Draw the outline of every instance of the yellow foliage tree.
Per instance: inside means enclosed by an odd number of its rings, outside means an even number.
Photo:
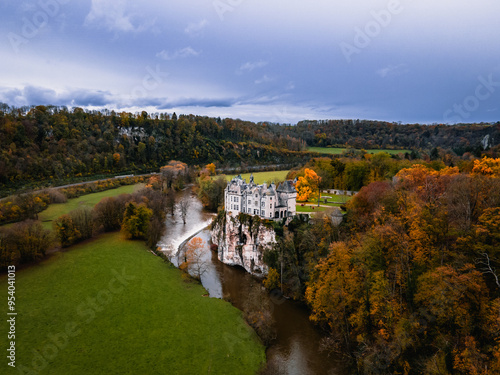
[[[272,268],[270,268],[267,276],[263,283],[266,288],[266,289],[271,290],[280,288],[280,275],[276,269]]]
[[[208,170],[210,176],[211,175],[215,175],[215,173],[216,167],[214,163],[209,163],[211,164],[207,164],[205,168]]]
[[[297,196],[297,200],[302,201],[306,201],[312,198],[317,197],[318,191],[318,186],[321,180],[321,177],[317,175],[315,171],[311,169],[305,168],[305,176],[299,177],[296,186],[297,191],[298,195]]]
[[[480,160],[474,160],[474,165],[472,170],[472,174],[479,174],[488,176],[493,177],[500,177],[500,158],[493,158],[485,157]]]

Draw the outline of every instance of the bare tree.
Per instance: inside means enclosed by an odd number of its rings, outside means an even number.
[[[190,275],[200,280],[202,275],[206,272],[208,267],[207,263],[203,258],[203,250],[206,243],[199,237],[195,237],[188,242],[186,246],[187,248],[185,252],[184,258],[184,262],[180,265],[180,269],[187,271]]]
[[[167,208],[170,212],[172,217],[174,216],[176,204],[176,193],[174,189],[172,188],[171,188],[167,190],[166,201],[166,206]]]
[[[476,259],[476,263],[479,267],[480,271],[486,274],[492,274],[495,280],[496,285],[500,288],[500,284],[499,277],[497,274],[496,268],[493,267],[489,256],[487,253],[483,253],[481,254],[482,258]]]
[[[182,219],[184,224],[186,224],[186,218],[190,204],[189,198],[188,197],[184,197],[178,204]]]

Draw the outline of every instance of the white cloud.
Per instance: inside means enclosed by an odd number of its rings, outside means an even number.
[[[180,58],[195,57],[199,56],[201,53],[201,51],[197,51],[192,48],[189,46],[171,53],[165,50],[163,50],[157,53],[156,56],[162,59],[167,60],[172,60]]]
[[[126,32],[141,32],[153,25],[155,20],[141,21],[140,19],[139,12],[133,11],[134,4],[131,5],[127,0],[110,1],[104,0],[92,0],[91,9],[85,20],[85,25],[88,26],[94,25],[94,26],[107,28],[108,30]]]
[[[255,84],[260,84],[270,82],[274,80],[266,75],[264,75],[264,76],[254,81]]]
[[[198,35],[204,28],[208,26],[208,20],[204,19],[197,23],[189,23],[187,27],[184,29],[185,33],[189,35],[194,36]]]
[[[389,76],[398,76],[406,73],[409,71],[406,65],[407,64],[401,64],[397,65],[389,65],[376,71],[376,72],[380,77],[385,78]]]
[[[256,69],[261,68],[267,65],[268,63],[269,62],[265,61],[260,60],[262,61],[252,62],[247,62],[241,65],[237,72],[241,74],[241,73],[246,72],[250,72]]]

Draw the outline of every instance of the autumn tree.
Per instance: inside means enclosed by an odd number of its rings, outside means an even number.
[[[206,170],[208,171],[210,176],[215,175],[216,167],[214,163],[210,163],[205,166]]]
[[[2,228],[0,231],[0,267],[3,268],[9,265],[28,263],[42,259],[51,245],[53,240],[52,236],[49,230],[43,228],[42,224],[38,221],[27,220],[16,224],[8,228]]]
[[[73,221],[70,215],[64,214],[54,221],[54,226],[55,232],[59,240],[62,247],[66,247],[70,246],[75,243],[80,239],[81,235],[79,230]]]
[[[184,261],[181,263],[180,268],[199,280],[201,280],[202,275],[206,272],[208,266],[207,262],[204,258],[204,254],[205,242],[199,237],[195,237],[186,244],[186,249],[184,255]]]
[[[224,204],[224,190],[227,186],[227,182],[225,178],[221,176],[215,178],[205,177],[201,176],[198,181],[198,195],[204,207],[211,211],[216,212],[220,205]]]
[[[300,176],[296,184],[297,194],[297,200],[302,201],[307,201],[318,196],[319,185],[321,178],[312,169],[306,168],[304,172],[304,176]]]
[[[274,268],[270,268],[266,277],[266,278],[263,283],[266,289],[271,290],[280,288],[280,275],[276,269]]]
[[[143,203],[138,205],[132,202],[130,202],[126,207],[125,211],[122,225],[122,229],[128,238],[133,239],[145,239],[147,235],[149,227],[149,222],[152,215],[152,210],[148,209]]]
[[[246,297],[242,307],[244,318],[247,322],[257,333],[265,345],[269,345],[276,337],[277,334],[275,326],[275,322],[273,318],[271,302],[263,287],[258,283],[252,283],[245,292],[246,292]]]
[[[120,229],[123,221],[123,216],[125,209],[125,201],[124,197],[108,197],[103,199],[94,206],[92,214],[93,216],[94,225],[98,230],[101,229],[106,232],[112,231]]]
[[[173,187],[177,188],[181,188],[184,184],[188,175],[188,168],[187,164],[179,161],[171,160],[167,165],[160,168],[160,174],[163,185],[162,190],[170,189]]]

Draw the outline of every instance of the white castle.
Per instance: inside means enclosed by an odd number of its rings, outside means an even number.
[[[276,188],[274,182],[268,186],[266,183],[259,185],[255,184],[253,175],[250,176],[250,181],[248,184],[238,175],[229,182],[225,190],[224,200],[226,212],[237,215],[241,212],[251,215],[257,215],[263,218],[273,220],[280,220],[284,218],[291,218],[296,215],[296,202],[297,192],[292,181],[286,181],[282,183]]]

